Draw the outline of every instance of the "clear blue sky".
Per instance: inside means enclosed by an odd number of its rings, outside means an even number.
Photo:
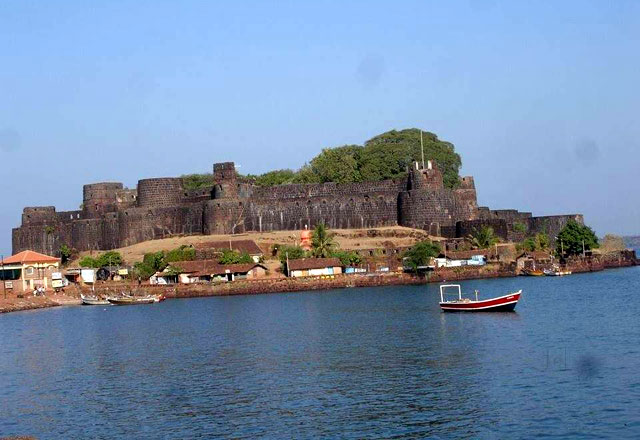
[[[515,208],[541,215],[580,212],[597,233],[639,234],[640,106],[640,1],[459,2],[395,1],[234,2],[186,1],[41,1],[5,0],[0,3],[0,143],[3,207],[0,213],[0,252],[10,253],[11,228],[19,225],[22,206],[54,205],[60,210],[78,209],[84,182],[120,181],[132,188],[138,179],[210,171],[214,162],[234,160],[242,173],[258,173],[277,168],[297,168],[325,147],[356,143],[393,128],[422,127],[455,144],[463,160],[463,173],[475,175],[480,204],[496,208]]]

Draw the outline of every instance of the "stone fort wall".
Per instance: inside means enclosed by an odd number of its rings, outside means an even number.
[[[464,237],[483,225],[491,225],[502,238],[512,239],[538,232],[546,232],[553,238],[570,218],[583,221],[580,215],[566,216],[537,217],[514,210],[493,210],[478,206],[475,185],[472,177],[463,177],[455,190],[444,189],[441,173],[430,160],[424,170],[416,164],[409,171],[406,178],[385,181],[342,184],[331,183],[282,185],[271,187],[258,187],[237,177],[234,164],[230,162],[215,164],[213,168],[213,186],[186,191],[181,178],[157,178],[140,180],[136,189],[129,189],[116,182],[104,182],[85,185],[83,189],[83,202],[80,210],[59,212],[52,206],[24,208],[21,226],[12,230],[13,253],[28,249],[58,256],[61,245],[65,245],[80,251],[113,249],[145,241],[179,235],[208,234],[230,234],[248,231],[299,230],[323,222],[330,228],[364,228],[399,225],[423,229],[434,235],[449,237]],[[523,235],[521,225],[514,230],[514,223],[523,223],[527,229]]]

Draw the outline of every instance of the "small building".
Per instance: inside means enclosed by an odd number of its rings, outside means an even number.
[[[243,279],[254,279],[265,276],[267,268],[263,265],[258,263],[234,264],[224,265],[219,264],[217,260],[194,260],[190,261],[182,261],[171,263],[171,269],[179,274],[172,276],[157,272],[154,276],[159,284],[169,283],[174,280],[184,284],[188,284],[198,282],[223,281],[231,281]]]
[[[342,273],[342,264],[339,258],[302,258],[288,261],[288,271],[290,277],[321,276],[326,275],[334,275]]]
[[[3,281],[6,289],[16,294],[22,294],[26,292],[30,292],[39,287],[46,289],[52,288],[52,277],[55,272],[56,278],[60,271],[60,259],[29,250],[26,250],[3,260],[0,264],[0,277]]]
[[[434,258],[434,263],[435,267],[451,267],[474,266],[483,266],[486,264],[488,252],[485,250],[472,250],[468,251],[459,251],[443,253],[439,254],[437,258]]]
[[[198,254],[198,258],[205,259],[210,259],[220,255],[224,250],[231,250],[242,254],[245,253],[249,255],[255,263],[259,262],[263,256],[263,253],[260,247],[252,240],[231,240],[227,241],[214,241],[195,244],[194,246]]]
[[[517,270],[527,270],[542,269],[546,268],[553,263],[553,257],[549,253],[542,251],[528,251],[520,254],[516,259]]]

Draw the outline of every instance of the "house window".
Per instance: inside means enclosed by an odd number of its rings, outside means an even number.
[[[32,267],[28,267],[26,270],[26,274],[29,275],[33,275],[34,273],[34,268]]]

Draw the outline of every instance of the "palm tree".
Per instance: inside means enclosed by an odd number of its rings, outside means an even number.
[[[496,236],[492,227],[488,226],[483,226],[479,229],[474,229],[474,231],[469,237],[471,241],[473,246],[481,249],[485,249],[491,247],[499,241],[498,237]]]
[[[328,257],[336,246],[334,239],[334,235],[330,233],[326,227],[323,223],[319,223],[313,231],[312,236],[312,253],[314,257],[319,257],[324,258]]]

